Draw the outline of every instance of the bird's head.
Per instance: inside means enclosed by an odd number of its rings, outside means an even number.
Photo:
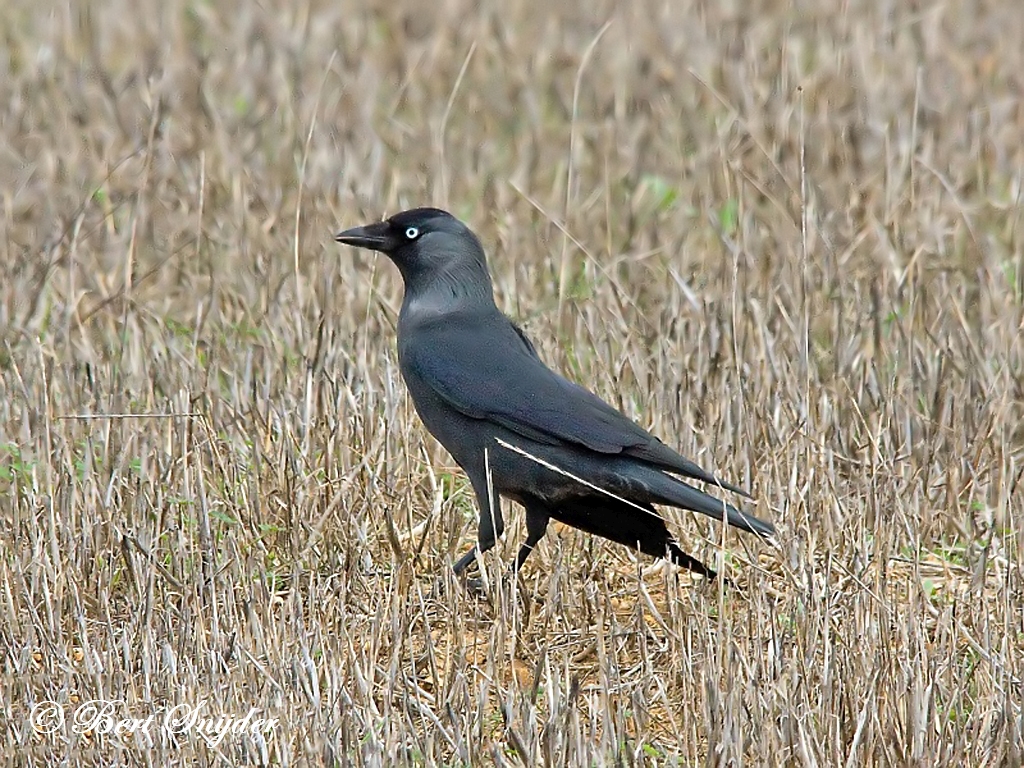
[[[490,295],[491,285],[484,252],[475,234],[464,224],[446,211],[434,208],[418,208],[401,212],[383,221],[342,231],[335,236],[336,241],[343,244],[377,251],[385,254],[397,265],[403,276],[407,292],[427,291],[443,283],[461,294],[480,291]]]

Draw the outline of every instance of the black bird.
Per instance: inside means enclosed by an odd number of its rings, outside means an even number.
[[[746,491],[719,479],[674,451],[599,397],[547,368],[522,330],[497,308],[484,251],[475,233],[449,213],[436,208],[419,208],[397,214],[382,222],[337,233],[336,242],[385,253],[404,277],[405,291],[397,327],[400,370],[422,421],[468,475],[477,498],[480,514],[477,545],[454,564],[458,575],[474,561],[476,550],[488,551],[505,529],[498,497],[512,498],[525,508],[528,535],[512,567],[517,571],[543,536],[551,518],[657,557],[664,557],[710,579],[716,573],[680,549],[653,505],[662,504],[699,512],[761,536],[773,535],[774,527],[681,481],[676,474],[746,496]]]

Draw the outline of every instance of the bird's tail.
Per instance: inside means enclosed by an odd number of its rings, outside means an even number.
[[[723,519],[729,524],[742,530],[765,537],[776,534],[773,524],[761,520],[676,478],[648,465],[638,472],[642,483],[651,493],[650,501],[657,504],[663,504],[701,513],[719,520]]]

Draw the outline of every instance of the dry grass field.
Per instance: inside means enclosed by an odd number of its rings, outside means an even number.
[[[6,0],[0,15],[0,751],[9,765],[1020,766],[1024,760],[1024,246],[1024,13],[1000,0],[527,3],[151,0],[56,4]],[[486,559],[490,600],[462,591],[448,567],[475,539],[475,510],[464,476],[420,425],[398,374],[394,338],[402,281],[388,260],[335,245],[332,232],[419,204],[447,207],[479,232],[490,257],[499,304],[528,329],[548,363],[601,394],[688,456],[753,490],[751,511],[778,524],[778,540],[767,544],[691,515],[666,511],[685,549],[725,570],[735,586],[727,589],[554,524],[515,586],[500,578],[526,532],[516,506],[503,542]],[[275,717],[266,728],[204,737],[196,723],[165,729],[162,717],[193,708],[204,718]],[[107,719],[88,719],[96,701],[113,702]]]

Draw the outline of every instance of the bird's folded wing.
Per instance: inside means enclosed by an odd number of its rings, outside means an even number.
[[[592,393],[554,373],[542,363],[524,337],[508,320],[454,325],[445,322],[417,331],[416,341],[402,350],[405,366],[453,407],[470,417],[489,420],[523,436],[547,444],[574,443],[602,453],[618,453],[631,446],[645,445],[653,438],[644,430]]]
[[[456,409],[470,417],[489,420],[521,435],[546,444],[573,443],[603,453],[618,453],[631,448],[651,448],[660,454],[655,445],[678,456],[617,410],[586,389],[560,376],[545,366],[521,332],[506,319],[502,322],[442,323],[417,331],[416,342],[402,349],[404,362],[410,371]],[[645,457],[660,464],[657,456]]]
[[[487,420],[540,443],[577,445],[605,454],[623,453],[667,470],[750,497],[744,489],[721,480],[677,453],[596,395],[552,371],[542,362],[524,333],[501,314],[482,317],[451,317],[415,330],[415,343],[406,343],[401,351],[408,370],[458,411],[475,418]]]

